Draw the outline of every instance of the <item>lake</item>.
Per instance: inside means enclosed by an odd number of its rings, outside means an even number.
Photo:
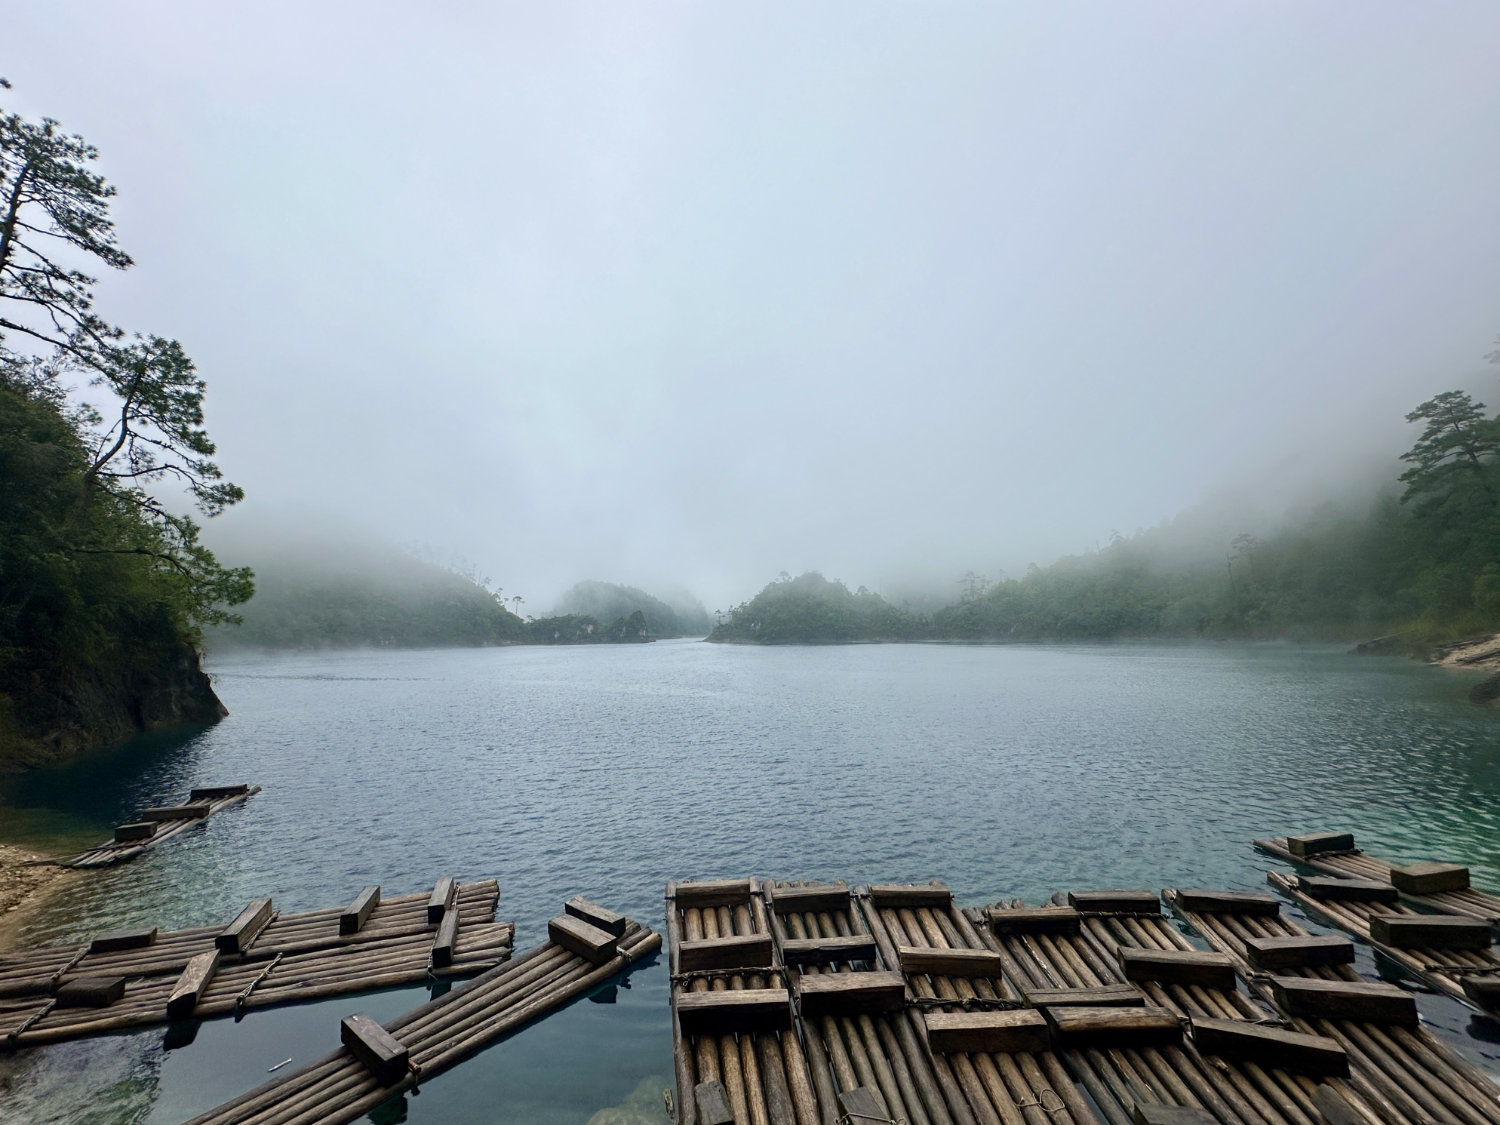
[[[168,928],[228,921],[248,900],[269,893],[283,912],[344,904],[369,882],[391,895],[428,889],[440,875],[500,879],[500,916],[517,922],[516,950],[536,944],[565,899],[580,892],[659,929],[667,879],[752,875],[855,882],[946,880],[963,906],[1097,886],[1262,888],[1269,861],[1251,850],[1253,836],[1344,827],[1379,856],[1467,860],[1479,885],[1500,886],[1500,716],[1465,702],[1473,677],[1328,647],[1219,645],[735,647],[676,640],[643,646],[218,655],[208,665],[231,717],[192,737],[143,739],[68,768],[0,779],[0,839],[56,852],[97,842],[144,806],[179,802],[193,784],[258,782],[260,795],[127,865],[78,878],[22,932],[25,945],[75,940],[92,931],[142,922]],[[297,1067],[336,1046],[338,1019],[357,1010],[388,1020],[429,997],[419,987],[204,1022],[186,1043],[157,1029],[0,1056],[0,1119],[38,1122],[177,1123],[261,1082],[285,1058]],[[665,958],[489,1050],[374,1115],[377,1122],[530,1122],[629,1125],[664,1122],[662,1092],[672,1086]],[[1493,1029],[1447,999],[1425,998],[1424,1016],[1494,1073]]]

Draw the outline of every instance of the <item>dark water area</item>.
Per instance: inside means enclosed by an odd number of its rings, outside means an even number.
[[[667,879],[748,875],[863,881],[945,880],[964,906],[1073,888],[1195,886],[1259,890],[1271,861],[1252,852],[1252,837],[1327,827],[1350,828],[1369,851],[1396,859],[1447,857],[1468,861],[1477,883],[1500,888],[1500,716],[1465,702],[1473,677],[1321,647],[1192,645],[755,648],[666,641],[647,646],[224,656],[209,663],[232,717],[190,737],[141,741],[65,768],[0,780],[0,839],[55,851],[99,841],[142,806],[180,801],[193,784],[258,782],[263,793],[126,866],[77,879],[23,929],[22,944],[53,943],[136,922],[171,927],[227,922],[249,899],[270,893],[283,912],[343,904],[369,882],[391,895],[429,888],[440,875],[500,879],[500,916],[517,921],[517,950],[536,944],[565,898],[580,892],[659,928]],[[386,1020],[428,999],[428,988],[410,988],[210,1021],[169,1037],[161,1028],[0,1057],[0,1121],[176,1123],[263,1081],[277,1062],[300,1066],[336,1046],[338,1019],[357,1010]],[[489,1050],[373,1116],[382,1123],[511,1121],[608,1125],[662,1121],[671,1073],[665,963],[659,961]],[[1424,998],[1425,1016],[1493,1072],[1496,1046],[1468,1033],[1491,1034],[1454,1001]]]

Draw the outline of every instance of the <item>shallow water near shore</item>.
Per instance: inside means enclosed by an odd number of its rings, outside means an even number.
[[[369,882],[391,895],[426,889],[441,875],[500,879],[500,916],[517,921],[517,951],[544,940],[546,919],[579,892],[660,929],[666,879],[744,875],[859,881],[945,880],[965,906],[1071,888],[1168,885],[1261,889],[1270,861],[1251,850],[1252,837],[1324,827],[1350,828],[1371,852],[1399,860],[1447,856],[1470,863],[1476,883],[1500,888],[1500,718],[1465,702],[1471,676],[1323,647],[1198,645],[745,647],[662,641],[645,646],[219,656],[209,666],[232,717],[188,738],[143,740],[68,768],[0,779],[0,839],[53,851],[96,842],[143,806],[179,801],[192,785],[247,781],[265,788],[247,803],[124,866],[73,881],[22,927],[20,942],[42,945],[137,922],[170,928],[229,920],[249,899],[269,893],[284,912],[342,904]],[[388,1020],[430,996],[421,986],[204,1022],[192,1036],[159,1028],[0,1057],[0,1118],[25,1122],[179,1122],[261,1082],[282,1059],[300,1067],[336,1046],[338,1019],[357,1010]],[[480,1054],[373,1116],[381,1122],[661,1123],[672,1072],[664,961]],[[1469,1036],[1470,1016],[1454,1002],[1423,1000],[1426,1016],[1487,1066],[1494,1046]]]

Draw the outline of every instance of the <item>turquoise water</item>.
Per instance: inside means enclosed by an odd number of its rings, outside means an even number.
[[[1392,858],[1459,857],[1472,864],[1476,881],[1500,887],[1500,719],[1464,701],[1470,678],[1398,660],[1350,658],[1337,649],[1284,646],[874,646],[764,649],[666,641],[648,646],[225,656],[210,663],[231,718],[189,738],[145,740],[62,770],[23,774],[0,783],[0,838],[52,847],[95,842],[142,806],[179,800],[193,784],[253,781],[265,789],[245,805],[123,867],[77,880],[22,931],[24,944],[72,940],[98,929],[140,922],[170,927],[228,921],[248,899],[270,892],[282,911],[341,904],[372,881],[393,894],[425,889],[443,874],[501,880],[501,916],[517,921],[517,949],[537,943],[565,898],[580,892],[659,928],[666,879],[753,874],[856,881],[946,880],[964,905],[1090,886],[1262,887],[1268,861],[1250,849],[1251,837],[1323,827],[1351,828],[1365,847]],[[289,1057],[299,1066],[334,1046],[339,1017],[359,1009],[387,1019],[428,998],[422,987],[202,1023],[191,1042],[168,1042],[160,1028],[0,1058],[0,1119],[67,1122],[177,1122],[265,1080],[267,1069]],[[660,1122],[671,1077],[665,970],[659,962],[479,1056],[378,1115],[380,1121]],[[1471,1051],[1488,1052],[1459,1006],[1434,998],[1423,1010]]]

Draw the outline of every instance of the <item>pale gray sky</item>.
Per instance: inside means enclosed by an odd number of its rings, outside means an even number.
[[[140,265],[100,286],[100,308],[123,325],[180,337],[209,382],[209,426],[249,511],[294,505],[340,511],[392,538],[441,544],[538,604],[582,576],[646,585],[680,577],[712,606],[749,596],[778,571],[817,567],[854,585],[1026,565],[1162,519],[1223,487],[1284,489],[1410,442],[1399,417],[1432,392],[1466,384],[1494,403],[1500,388],[1481,358],[1500,329],[1500,4],[1481,2],[846,4],[57,3],[5,6],[0,69],[16,85],[0,104],[57,118],[101,147],[123,241]]]

